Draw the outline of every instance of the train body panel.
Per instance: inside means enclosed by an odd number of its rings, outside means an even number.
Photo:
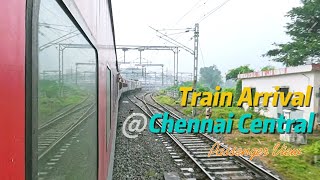
[[[0,84],[1,82],[0,95],[1,98],[0,103],[0,150],[0,179],[23,179],[25,172],[25,92],[25,46],[25,7],[26,5],[24,1],[16,0],[4,1],[1,3],[0,10],[1,13],[0,18],[1,25],[0,32],[2,42],[0,46]]]
[[[106,97],[107,92],[106,87],[106,78],[107,68],[111,69],[111,76],[115,76],[117,72],[116,58],[113,31],[112,17],[109,6],[111,1],[95,0],[90,1],[82,0],[78,1],[68,0],[64,1],[71,13],[77,20],[82,29],[85,30],[86,34],[97,50],[98,54],[98,64],[99,72],[98,70],[99,90],[98,92],[99,98],[98,110],[99,114],[98,118],[99,120],[99,144],[107,144],[107,146],[99,146],[99,179],[105,179],[107,175],[106,169],[110,168],[108,166],[110,159],[110,153],[104,153],[106,152],[110,152],[112,147],[111,143],[115,133],[110,133],[107,137],[108,131],[115,132],[115,128],[117,116],[116,111],[118,107],[116,106],[117,94],[116,90],[113,90],[111,97]],[[112,106],[111,109],[111,118],[112,120],[110,126],[112,127],[107,127],[106,122],[106,110],[108,107],[106,106],[107,98],[110,98]],[[110,86],[115,86],[113,82]]]

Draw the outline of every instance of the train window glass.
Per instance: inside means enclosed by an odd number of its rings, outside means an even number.
[[[106,119],[106,123],[107,127],[106,126],[107,138],[107,144],[108,146],[110,137],[111,129],[111,97],[112,99],[111,94],[111,72],[109,68],[107,68],[107,73],[106,92],[107,90],[106,101],[107,104],[106,108],[107,106],[106,117],[107,115]]]
[[[39,16],[38,38],[39,50],[38,59],[39,57],[38,100],[38,179],[75,179],[80,180],[97,179],[97,139],[97,78],[96,51],[90,44],[57,2],[53,0],[41,0]]]

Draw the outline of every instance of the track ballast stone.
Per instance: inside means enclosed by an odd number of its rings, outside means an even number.
[[[174,172],[179,173],[180,177],[182,177],[180,168],[176,165],[170,154],[156,134],[149,132],[148,127],[142,132],[140,133],[138,137],[134,139],[130,139],[126,137],[122,134],[122,125],[126,118],[131,114],[129,110],[133,109],[133,113],[142,113],[142,111],[129,101],[128,97],[122,97],[119,102],[119,106],[117,128],[117,133],[115,149],[115,154],[113,174],[113,179],[119,180],[126,179],[164,179],[164,173],[169,172]]]

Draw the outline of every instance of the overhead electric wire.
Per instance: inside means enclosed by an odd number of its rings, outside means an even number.
[[[203,53],[200,45],[200,41],[198,44],[199,44],[199,47],[201,55],[202,61],[205,68],[206,66],[205,65]]]
[[[178,29],[161,29],[157,31],[167,31],[174,30],[172,31],[177,30],[192,30],[192,28],[182,28]]]
[[[58,24],[47,23],[41,22],[43,23],[38,23],[39,26],[58,26],[63,27],[74,28],[74,26],[69,25],[71,26]]]
[[[201,18],[200,19],[198,22],[199,23],[203,21],[203,20],[207,18],[212,14],[217,11],[230,1],[231,0],[227,0],[225,1],[221,4],[210,11]]]
[[[54,31],[53,29],[54,29],[58,30],[55,28],[51,28],[53,27],[48,28],[46,28],[52,32],[52,33],[57,35],[59,37],[39,47],[39,50],[42,51],[47,48],[53,45],[58,44],[63,41],[68,40],[72,43],[74,42],[71,38],[75,37],[81,34],[77,28],[74,27],[76,26],[72,26],[73,31],[70,32],[70,31],[66,34],[61,34],[61,32]],[[45,6],[42,7],[48,10],[44,12],[54,15],[52,16],[56,16],[56,14],[54,13],[49,9]],[[46,23],[44,19],[41,24],[40,22],[41,25],[58,25],[56,24]],[[79,49],[79,52],[85,56],[88,56],[87,53],[85,53],[84,54],[83,49]],[[65,27],[71,26],[72,25],[67,25]],[[75,34],[71,36],[70,37],[71,34]],[[69,37],[65,37],[67,36],[69,36]],[[65,39],[62,39],[63,38]]]
[[[191,12],[195,9],[194,8],[203,0],[199,0],[198,2],[197,0],[197,4],[196,2],[188,12],[187,10],[187,14],[186,12],[176,23],[177,24]],[[208,0],[204,3],[205,4]]]
[[[165,36],[156,35],[161,39],[163,39],[167,42],[162,43],[165,45],[167,45],[167,43],[168,42],[180,48],[183,48],[178,44],[169,39],[165,38]]]
[[[52,29],[60,31],[69,33],[70,31],[60,29],[48,26],[44,26],[45,28]]]
[[[75,30],[71,32],[59,37],[58,38],[51,41],[39,47],[40,50],[44,50],[42,49],[44,48],[48,45],[53,44],[57,44],[55,43],[62,42],[60,40],[70,35],[70,34],[74,34],[74,33],[77,35],[81,33],[75,33],[76,32],[79,30]],[[59,42],[54,42],[57,41]],[[73,35],[72,37],[74,37]]]
[[[185,32],[180,32],[168,34],[165,35],[169,36],[172,35],[176,35],[180,34],[189,33],[191,31],[183,31]]]
[[[157,32],[162,35],[169,39],[177,44],[180,44],[178,45],[182,47],[181,48],[192,54],[194,54],[193,50],[192,50],[188,47],[175,40],[172,38],[171,38],[163,33],[161,32],[160,32],[154,28],[150,26],[149,27]]]

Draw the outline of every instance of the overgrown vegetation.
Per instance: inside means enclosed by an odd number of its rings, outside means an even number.
[[[172,106],[176,104],[176,100],[168,96],[162,95],[156,97],[155,98],[159,103],[167,105],[171,105]]]
[[[312,180],[319,179],[319,173],[320,169],[319,162],[314,162],[314,158],[316,154],[312,151],[314,148],[318,151],[320,140],[319,133],[315,133],[315,134],[308,137],[308,145],[296,145],[288,143],[283,143],[289,148],[301,148],[303,153],[302,155],[298,156],[272,156],[273,148],[276,143],[280,142],[279,138],[279,134],[249,134],[233,133],[235,134],[225,135],[225,143],[231,146],[250,148],[268,148],[270,154],[264,158],[263,156],[254,158],[259,160],[268,167],[275,170],[280,175],[285,179],[301,179]]]
[[[59,84],[55,81],[47,80],[40,80],[39,85],[39,95],[40,93],[39,102],[39,119],[40,123],[44,121],[54,113],[60,109],[70,105],[76,104],[80,102],[84,99],[86,95],[84,91],[77,88],[72,87],[68,86],[64,86],[63,91],[63,95],[62,95]]]
[[[205,84],[209,87],[213,89],[217,86],[221,84],[222,82],[222,78],[220,70],[214,65],[213,65],[209,67],[204,67],[200,68],[200,77],[199,82],[203,83],[201,84]]]
[[[294,8],[286,14],[288,18],[290,16],[291,22],[287,23],[286,28],[287,29],[286,34],[291,37],[291,41],[287,43],[281,43],[275,44],[276,48],[268,51],[264,56],[273,57],[272,61],[280,62],[286,66],[296,66],[306,64],[310,60],[319,63],[320,58],[320,45],[319,47],[320,39],[319,33],[320,27],[320,22],[319,18],[320,14],[320,0],[302,0],[303,5]]]
[[[270,154],[264,157],[262,156],[256,157],[254,160],[261,162],[267,167],[274,170],[284,179],[297,179],[314,180],[319,179],[320,165],[320,135],[319,131],[315,131],[315,133],[308,136],[308,145],[297,145],[288,143],[284,143],[290,148],[301,148],[303,153],[301,156],[272,156],[273,147],[276,143],[280,142],[279,138],[279,134],[243,134],[237,131],[239,118],[245,113],[249,113],[253,115],[252,119],[259,118],[264,121],[265,117],[258,114],[249,109],[245,112],[243,108],[235,107],[212,107],[212,119],[222,118],[227,119],[230,112],[234,113],[233,131],[232,134],[223,134],[224,143],[228,144],[229,146],[247,148],[268,148]],[[181,107],[179,102],[171,98],[161,95],[163,96],[158,96],[160,103],[172,105],[175,104],[176,108],[180,109],[186,116],[191,118],[192,112],[192,107],[189,106],[185,107]],[[196,107],[197,114],[196,118],[201,119],[205,118],[205,107]],[[248,128],[252,120],[247,120],[245,124],[245,128]],[[225,89],[226,92],[234,91],[234,89]]]

